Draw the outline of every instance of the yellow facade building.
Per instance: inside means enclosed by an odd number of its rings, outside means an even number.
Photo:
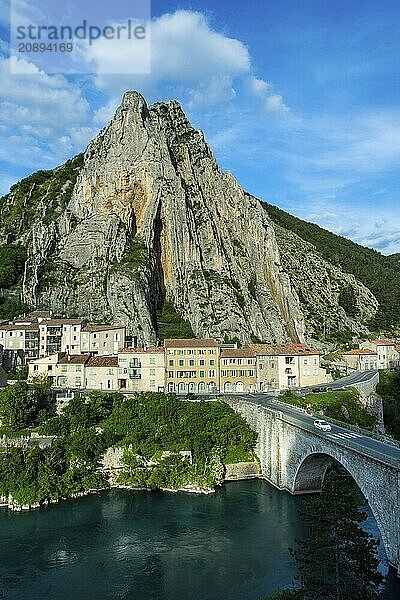
[[[219,373],[220,366],[219,361],[219,344],[216,340],[210,339],[168,339],[164,341],[166,367],[166,384],[165,388],[167,392],[180,394],[191,393],[214,393],[218,392],[220,388]]]
[[[256,389],[256,355],[253,349],[247,348],[222,348],[220,359],[220,390],[223,394],[232,392],[239,393],[253,393]]]

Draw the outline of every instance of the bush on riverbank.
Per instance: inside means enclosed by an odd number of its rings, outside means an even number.
[[[118,393],[102,393],[94,392],[85,397],[75,397],[64,410],[63,415],[47,418],[39,433],[58,436],[52,445],[46,449],[14,448],[0,452],[0,496],[11,496],[20,504],[34,504],[66,497],[92,489],[100,489],[108,486],[99,471],[99,462],[106,449],[116,445],[126,448],[125,454],[128,465],[120,480],[126,484],[155,488],[179,488],[185,485],[195,485],[199,487],[211,487],[220,482],[223,471],[223,462],[229,457],[251,456],[257,437],[242,418],[223,402],[205,402],[191,403],[160,393],[137,394],[128,398]],[[183,450],[191,451],[193,464],[177,456],[155,461],[154,457],[164,451],[178,453]],[[152,469],[142,468],[153,460]],[[137,464],[133,462],[139,456]]]
[[[377,393],[383,398],[384,425],[386,430],[398,440],[400,440],[400,372],[390,372],[380,371],[379,376],[379,383],[377,387]]]
[[[19,381],[15,384],[7,387],[0,392],[0,419],[2,426],[5,430],[9,429],[13,431],[36,426],[42,423],[48,419],[50,415],[51,389],[51,383],[43,379],[38,378],[29,384],[25,381]]]
[[[369,429],[373,427],[375,423],[375,417],[368,413],[360,400],[357,390],[353,389],[349,389],[345,391],[332,391],[317,393],[313,393],[302,396],[297,396],[289,390],[279,399],[292,405],[311,410],[314,413],[320,412],[326,417],[330,417],[343,422]]]

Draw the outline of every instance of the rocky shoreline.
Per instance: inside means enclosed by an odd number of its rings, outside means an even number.
[[[215,488],[204,488],[194,485],[188,485],[181,488],[159,488],[155,489],[144,487],[138,487],[119,484],[114,484],[108,487],[87,490],[76,493],[70,496],[52,500],[45,500],[39,503],[23,505],[18,503],[11,495],[8,497],[0,497],[0,508],[6,508],[14,512],[22,512],[40,509],[48,506],[52,504],[59,504],[59,503],[67,500],[80,498],[105,491],[109,491],[115,489],[123,489],[131,491],[159,491],[169,493],[179,493],[199,494],[206,495],[215,493]]]
[[[188,484],[178,488],[163,487],[154,489],[154,488],[133,486],[118,483],[116,473],[119,469],[114,470],[102,469],[106,482],[105,486],[101,488],[95,488],[75,493],[67,497],[63,497],[54,500],[48,499],[38,503],[22,505],[17,502],[11,495],[7,496],[0,496],[0,508],[6,508],[14,512],[21,512],[39,509],[53,504],[57,504],[65,500],[81,498],[93,494],[116,489],[123,489],[131,491],[160,491],[166,493],[181,493],[205,495],[213,494],[220,485],[218,484],[214,487],[205,488],[195,484]],[[242,463],[234,463],[225,465],[225,475],[222,483],[229,481],[237,481],[249,479],[256,479],[261,477],[259,470],[258,463],[254,462],[244,462]]]

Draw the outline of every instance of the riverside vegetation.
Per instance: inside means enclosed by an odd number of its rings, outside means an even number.
[[[122,471],[119,483],[136,487],[177,489],[186,486],[210,489],[223,481],[224,463],[253,459],[256,436],[243,419],[222,402],[186,402],[162,393],[137,394],[128,398],[118,393],[91,393],[86,397],[76,396],[59,416],[51,416],[50,386],[45,382],[37,381],[31,385],[19,382],[0,393],[0,415],[4,433],[16,436],[21,428],[35,429],[41,434],[56,436],[50,447],[4,448],[0,453],[0,496],[11,496],[19,505],[36,505],[69,497],[92,490],[105,489],[110,486],[100,468],[100,460],[107,448],[119,446],[125,449],[126,470]],[[192,464],[178,455],[181,450],[192,452]],[[172,454],[163,461],[160,454],[167,450]]]
[[[306,539],[296,540],[297,547],[289,551],[294,558],[298,569],[294,588],[280,591],[275,597],[263,600],[379,600],[383,578],[378,570],[379,560],[376,555],[379,542],[361,527],[367,516],[363,509],[366,503],[362,501],[358,489],[348,484],[348,479],[333,470],[326,476],[322,492],[317,498],[305,501],[299,513],[309,530],[309,535]]]
[[[380,371],[379,376],[379,383],[377,387],[377,393],[382,397],[384,412],[384,424],[387,431],[396,439],[400,441],[400,372],[390,372]]]
[[[311,410],[316,413],[321,412],[324,416],[328,417],[367,429],[372,429],[376,421],[375,417],[366,410],[360,400],[357,390],[353,389],[349,389],[345,391],[332,391],[317,393],[312,393],[301,396],[296,395],[290,390],[286,391],[280,399],[292,405]]]

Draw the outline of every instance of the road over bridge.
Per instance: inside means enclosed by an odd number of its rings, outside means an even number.
[[[389,562],[400,576],[400,448],[357,431],[334,425],[329,433],[314,428],[313,423],[314,417],[300,410],[265,394],[224,397],[224,399],[235,411],[239,412],[259,435],[256,451],[260,459],[262,476],[273,485],[292,494],[302,494],[320,491],[327,470],[335,461],[342,465],[356,482],[369,504],[379,527]]]

